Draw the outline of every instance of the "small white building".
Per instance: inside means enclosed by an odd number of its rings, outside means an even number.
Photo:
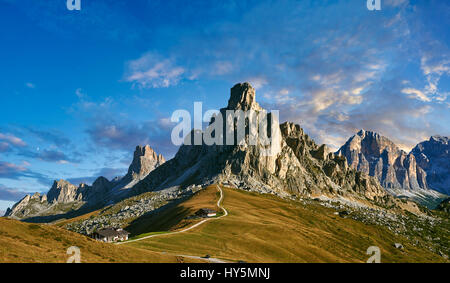
[[[197,216],[202,217],[215,217],[217,214],[217,212],[211,209],[205,208],[201,208],[203,209],[198,210],[196,213]]]
[[[128,240],[128,236],[130,233],[122,229],[121,229],[105,228],[107,229],[102,229],[95,232],[92,235],[93,238],[99,241],[110,243],[113,242],[124,241]]]

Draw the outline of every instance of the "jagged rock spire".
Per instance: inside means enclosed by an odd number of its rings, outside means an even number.
[[[248,81],[243,83],[239,83],[231,88],[231,95],[228,104],[227,109],[232,110],[244,110],[242,111],[252,110],[261,111],[262,109],[256,101],[255,94],[255,90]]]
[[[56,202],[61,203],[66,203],[71,202],[77,200],[78,196],[77,186],[74,185],[65,180],[62,180],[62,179],[57,181],[55,180],[52,187],[49,191],[47,195],[47,197],[48,201],[52,203]]]
[[[137,146],[134,155],[133,160],[130,166],[128,171],[128,175],[132,177],[133,179],[140,178],[147,176],[151,171],[162,164],[166,161],[164,157],[160,154],[159,155],[148,145],[144,146]]]

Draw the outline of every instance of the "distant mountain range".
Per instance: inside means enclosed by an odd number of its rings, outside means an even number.
[[[415,146],[411,152],[416,158],[418,165],[426,171],[427,175],[427,181],[431,188],[446,194],[450,196],[450,145],[448,137],[437,136],[433,136],[427,141],[422,142]]]
[[[273,151],[271,155],[264,154],[267,148],[259,142],[255,145],[249,145],[248,128],[245,137],[245,143],[236,145],[182,145],[173,159],[166,162],[163,156],[157,153],[149,146],[138,146],[135,151],[133,160],[126,175],[110,181],[101,176],[90,186],[83,184],[76,186],[64,180],[56,181],[46,195],[35,194],[26,196],[6,212],[6,216],[33,222],[49,222],[59,218],[70,218],[142,193],[176,187],[182,189],[192,185],[205,185],[215,183],[227,184],[245,190],[274,194],[284,198],[333,198],[352,202],[371,203],[385,207],[396,206],[399,200],[391,195],[414,199],[430,206],[436,206],[445,196],[437,192],[448,193],[449,187],[449,177],[448,138],[440,137],[432,137],[429,141],[418,144],[410,154],[401,150],[390,140],[376,133],[362,130],[352,137],[335,154],[325,145],[318,145],[306,134],[300,126],[289,122],[274,126],[272,134]],[[227,110],[252,110],[259,114],[263,110],[256,100],[255,89],[248,83],[239,83],[232,88],[227,107],[220,109],[221,114],[225,114]],[[191,138],[202,140],[205,133],[200,131],[192,131]],[[236,135],[237,127],[230,130]],[[227,138],[225,133],[223,139]]]
[[[450,179],[448,179],[450,162],[448,151],[448,138],[437,137],[431,137],[430,141],[419,143],[409,154],[402,150],[389,139],[374,132],[362,130],[353,136],[338,150],[337,154],[345,156],[350,167],[369,175],[376,177],[382,186],[392,194],[401,197],[407,197],[415,200],[430,207],[436,207],[445,196],[441,193],[448,193],[448,189],[450,185]]]
[[[54,182],[48,193],[43,195],[36,193],[33,195],[28,195],[15,204],[12,208],[7,210],[5,216],[18,219],[22,219],[26,218],[38,222],[43,222],[50,221],[59,216],[61,217],[65,216],[69,217],[78,214],[113,203],[132,195],[132,187],[146,176],[153,170],[165,162],[165,158],[160,154],[159,155],[148,145],[146,146],[137,146],[135,151],[133,160],[129,168],[128,172],[125,176],[116,178],[110,181],[101,176],[96,179],[91,186],[82,183],[77,186],[65,180],[59,180]]]

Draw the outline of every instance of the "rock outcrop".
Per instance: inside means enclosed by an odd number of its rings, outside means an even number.
[[[145,177],[153,170],[157,167],[164,163],[165,161],[164,157],[160,153],[159,155],[148,145],[144,146],[137,146],[135,151],[133,160],[129,168],[127,175],[132,179],[141,179]]]
[[[181,146],[175,157],[153,171],[133,188],[135,194],[175,186],[186,187],[193,184],[207,184],[217,182],[222,182],[244,189],[284,196],[299,196],[314,197],[324,195],[375,200],[382,200],[387,194],[375,179],[348,167],[345,157],[334,155],[324,145],[319,146],[303,132],[300,126],[292,123],[274,124],[266,129],[271,134],[271,145],[267,145],[258,140],[256,144],[249,142],[255,132],[249,125],[251,118],[245,118],[245,135],[239,140],[237,131],[238,126],[230,122],[238,120],[234,116],[227,116],[227,111],[244,110],[253,110],[257,115],[264,112],[255,99],[255,91],[249,83],[242,83],[234,86],[231,90],[231,95],[227,107],[221,109],[223,125],[217,125],[221,120],[213,117],[208,128],[203,132],[197,130],[188,135],[185,144]],[[216,131],[219,127],[223,127],[222,143],[192,145],[195,140],[204,140],[205,135],[215,136]],[[227,143],[227,137],[233,133],[234,144]],[[269,113],[266,119],[276,121],[276,117]],[[256,122],[261,121],[261,116],[256,116]]]
[[[77,201],[82,201],[82,195],[77,186],[74,185],[65,180],[54,181],[54,182],[51,188],[47,194],[47,201],[50,203],[67,203]]]
[[[415,157],[420,167],[424,169],[427,174],[426,180],[431,188],[445,194],[450,195],[450,145],[448,137],[436,136],[432,136],[428,141],[424,141],[415,146],[411,152]]]
[[[47,201],[47,196],[39,194],[40,193],[36,193],[32,195],[27,195],[15,204],[12,208],[8,208],[5,214],[5,217],[12,217],[18,219],[24,218],[29,215],[33,215],[46,210],[51,206]]]

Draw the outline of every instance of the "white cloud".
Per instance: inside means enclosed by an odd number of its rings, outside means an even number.
[[[364,89],[364,87],[360,87],[356,88],[352,90],[352,94],[357,95],[359,95]]]
[[[233,67],[232,63],[228,61],[219,61],[221,62],[217,62],[214,66],[214,70],[211,72],[216,75],[221,75],[228,74],[232,71]]]
[[[21,139],[11,134],[4,134],[0,133],[0,140],[7,142],[16,146],[22,147],[26,146],[26,143]]]
[[[421,57],[421,69],[425,77],[427,82],[424,88],[424,92],[427,96],[440,103],[444,102],[447,99],[448,93],[441,93],[439,86],[440,79],[444,76],[450,76],[450,60],[444,55],[434,55],[426,54]]]
[[[77,88],[79,89],[76,89],[75,93],[78,98],[81,99],[85,98],[86,96],[82,89],[81,88]]]
[[[153,53],[147,53],[135,60],[133,60],[127,63],[127,74],[125,77],[125,81],[133,83],[133,86],[137,86],[143,88],[166,88],[170,86],[177,85],[181,79],[182,79],[186,72],[184,68],[179,66],[176,66],[173,59],[162,58],[161,56]]]
[[[284,104],[295,101],[294,100],[294,98],[289,95],[290,93],[290,91],[286,88],[282,88],[282,89],[276,92],[268,92],[263,95],[263,97],[272,102],[279,104]]]
[[[435,74],[439,75],[446,74],[444,73],[450,74],[450,60],[445,59],[441,61],[442,60],[436,60],[433,62],[432,58],[429,57],[431,56],[423,56],[421,59],[421,67],[423,71],[424,75],[430,75]]]
[[[257,90],[261,88],[268,83],[266,79],[262,77],[254,77],[247,80],[247,81],[251,83],[253,87]]]
[[[431,100],[425,93],[419,90],[412,88],[403,88],[401,92],[405,94],[409,95],[410,98],[413,98],[418,99],[425,102],[430,102]]]

